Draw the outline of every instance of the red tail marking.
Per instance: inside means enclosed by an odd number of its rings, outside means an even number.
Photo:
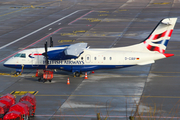
[[[147,39],[154,40],[155,40],[162,37],[171,37],[171,35],[173,31],[174,30],[168,30],[164,32],[159,34],[153,35],[149,35],[151,36]]]
[[[149,44],[145,41],[144,42],[144,43],[147,49],[151,51],[158,51],[160,53],[164,53],[165,51],[166,50],[159,48],[161,47],[153,46]]]
[[[164,53],[165,56],[168,57],[174,56],[174,54]]]

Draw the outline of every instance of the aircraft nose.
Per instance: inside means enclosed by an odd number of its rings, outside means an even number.
[[[8,67],[9,61],[8,59],[3,65],[6,67]]]
[[[8,59],[3,65],[6,67],[9,67],[12,63],[13,65],[13,61],[12,58]]]

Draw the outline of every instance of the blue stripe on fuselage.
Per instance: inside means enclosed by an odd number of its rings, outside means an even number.
[[[80,68],[79,72],[80,71],[83,72],[96,70],[101,69],[115,69],[127,67],[133,66],[135,65],[48,65],[48,68],[46,69],[59,69],[61,70],[70,71],[70,72],[74,70],[73,68]],[[24,69],[45,69],[45,65],[32,65],[34,66],[30,65],[24,65]],[[16,68],[16,69],[20,69],[23,67],[20,65],[4,64],[5,67]]]

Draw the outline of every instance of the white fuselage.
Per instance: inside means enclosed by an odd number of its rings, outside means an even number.
[[[130,66],[139,65],[149,64],[154,62],[154,60],[160,59],[166,57],[164,55],[157,52],[141,51],[143,52],[137,51],[123,51],[127,49],[117,48],[109,48],[107,49],[85,49],[84,51],[79,57],[75,59],[59,60],[47,60],[49,61],[48,66],[49,69],[58,69],[75,72],[75,71],[79,71],[83,72],[84,71],[88,71],[100,69],[104,69],[121,68]],[[8,67],[21,68],[24,66],[24,69],[44,69],[45,67],[45,57],[41,54],[45,52],[44,48],[34,48],[36,49],[32,49],[21,51],[19,56],[18,55],[11,58],[10,58],[7,62],[3,64]],[[48,48],[48,51],[58,50],[61,49],[65,49],[65,47],[51,47],[53,48]]]

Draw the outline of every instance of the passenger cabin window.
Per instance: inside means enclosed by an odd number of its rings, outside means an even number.
[[[110,60],[112,60],[112,57],[110,57]]]
[[[104,57],[104,60],[106,60],[106,57]]]
[[[94,57],[94,61],[95,60],[98,58]]]
[[[87,60],[89,60],[89,57],[87,57]]]
[[[83,57],[81,57],[81,60],[83,60]]]

